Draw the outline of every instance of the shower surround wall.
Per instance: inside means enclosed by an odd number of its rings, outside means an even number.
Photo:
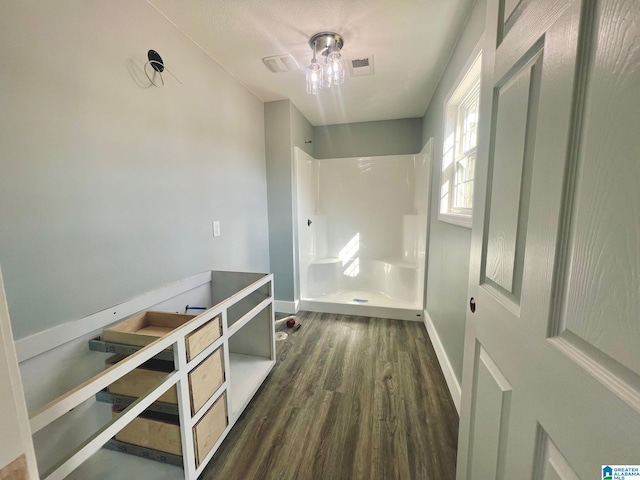
[[[296,149],[296,215],[299,250],[300,288],[301,309],[405,319],[420,320],[423,308],[423,297],[428,201],[429,167],[426,155],[400,155],[316,160],[301,150]]]

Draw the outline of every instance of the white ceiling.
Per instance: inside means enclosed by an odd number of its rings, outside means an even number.
[[[148,0],[235,77],[265,102],[289,98],[314,126],[357,122],[422,117],[474,0],[181,0]],[[318,31],[335,31],[344,37],[343,57],[350,58],[373,55],[375,74],[371,76],[351,77],[347,71],[344,84],[338,89],[324,90],[316,97],[305,93],[305,69],[312,57],[308,39]],[[295,57],[301,67],[301,71],[273,74],[262,63],[263,57],[287,53]]]

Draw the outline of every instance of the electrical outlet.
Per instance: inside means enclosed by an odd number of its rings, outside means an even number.
[[[220,222],[218,221],[213,221],[213,236],[215,237],[219,237],[221,236],[220,227]]]

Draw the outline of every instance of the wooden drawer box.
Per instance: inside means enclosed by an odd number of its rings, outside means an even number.
[[[182,450],[180,428],[177,416],[155,412],[145,411],[142,415],[134,419],[119,432],[114,436],[117,440],[131,444],[177,455],[182,455]],[[122,407],[113,407],[113,417],[116,418],[122,413]]]
[[[114,437],[120,441],[177,455],[182,455],[180,429],[177,416],[155,412],[145,411],[142,415],[133,420]],[[211,450],[228,425],[225,391],[193,428],[194,446],[198,466]],[[122,413],[123,407],[113,407],[113,417],[116,418]]]
[[[151,360],[112,383],[108,388],[110,393],[134,397],[140,397],[160,382],[165,379],[170,372],[173,371],[173,363],[160,360]],[[173,386],[159,397],[157,401],[162,402],[177,404],[177,387]],[[108,367],[117,363],[126,356],[121,355],[114,355],[106,360],[105,364]]]
[[[194,317],[194,315],[179,314],[173,313],[148,311],[133,316],[109,328],[104,330],[101,336],[103,341],[143,347],[166,335],[176,328],[186,323]]]
[[[189,385],[192,413],[195,414],[205,404],[224,382],[225,378],[223,354],[222,348],[218,348],[206,359],[188,374],[189,378]]]
[[[220,316],[214,318],[184,338],[186,342],[187,357],[189,361],[196,357],[200,353],[204,350],[222,335],[221,320]]]
[[[193,428],[194,446],[196,457],[196,464],[199,465],[211,450],[226,428],[228,424],[226,401],[226,391],[216,401],[200,420]]]

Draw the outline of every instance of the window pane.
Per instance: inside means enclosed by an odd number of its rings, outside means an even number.
[[[461,123],[462,153],[466,154],[470,150],[476,147],[477,143],[477,130],[479,99],[479,81],[473,88],[460,106],[462,119]]]
[[[471,218],[473,203],[473,189],[478,133],[480,85],[480,67],[481,55],[478,55],[464,78],[451,94],[445,105],[445,118],[442,151],[441,175],[440,184],[441,188],[439,209],[441,213],[448,213]],[[457,223],[457,220],[443,216],[441,220]]]
[[[472,208],[473,192],[473,185],[475,166],[476,155],[474,151],[472,154],[459,160],[456,164],[454,184],[453,208],[460,209],[465,209]]]
[[[452,132],[445,138],[443,146],[443,151],[447,151],[452,150],[454,146],[454,142],[455,132]]]
[[[447,213],[449,209],[449,202],[450,182],[446,181],[441,187],[440,198],[441,196],[440,207],[440,213]]]
[[[448,150],[443,153],[443,157],[442,170],[444,172],[452,165],[454,157],[454,152],[453,148],[449,150]]]

